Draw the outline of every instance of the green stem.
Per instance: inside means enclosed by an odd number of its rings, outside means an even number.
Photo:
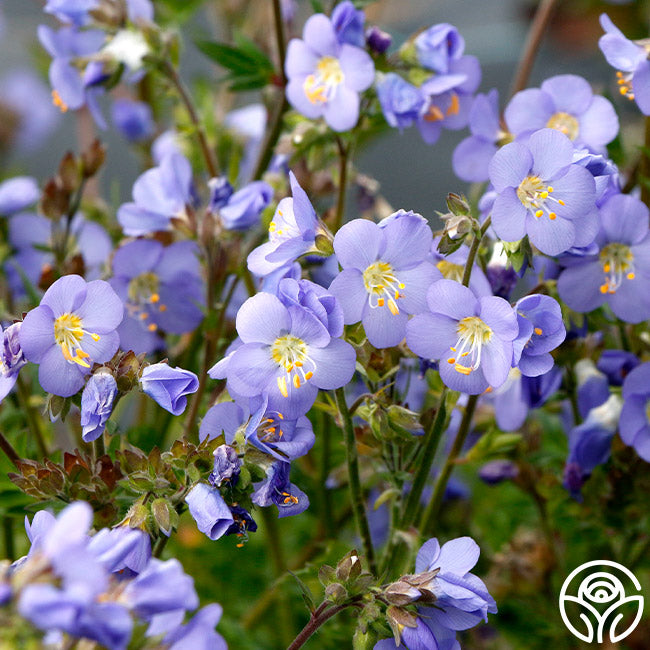
[[[419,508],[421,496],[431,470],[438,446],[442,436],[446,419],[446,410],[445,403],[448,391],[445,386],[441,393],[437,410],[430,426],[425,434],[420,460],[408,497],[401,521],[401,528],[407,528],[414,524]]]
[[[542,0],[539,4],[527,36],[523,54],[521,58],[512,84],[510,97],[526,87],[529,78],[543,37],[558,1],[559,0]]]
[[[160,558],[167,543],[169,539],[166,535],[161,535],[156,541],[153,547],[152,552],[152,556],[156,558]]]
[[[432,497],[425,510],[420,528],[421,532],[425,535],[432,530],[440,509],[445,491],[450,477],[459,455],[469,433],[472,420],[478,400],[478,395],[471,395],[468,400],[460,426],[449,454],[435,483]]]
[[[30,406],[29,401],[30,396],[29,391],[23,379],[19,376],[16,383],[19,402],[20,402],[24,413],[27,420],[28,426],[37,443],[40,452],[43,457],[47,457],[49,453],[42,434],[38,420],[34,412],[34,409]]]
[[[645,117],[645,128],[644,147],[642,155],[639,173],[639,177],[641,189],[641,199],[646,205],[650,207],[650,116]]]
[[[281,0],[273,0],[272,4],[273,10],[274,30],[276,45],[278,52],[280,76],[282,80],[283,86],[286,85],[287,80],[284,68],[284,64],[286,56],[286,41],[284,31],[284,26],[283,22]]]
[[[13,529],[13,519],[8,516],[4,516],[2,521],[5,555],[5,559],[12,560],[15,558],[15,551]]]
[[[287,565],[283,550],[277,518],[270,508],[262,508],[260,512],[264,523],[264,531],[267,543],[265,548],[269,549],[275,578],[281,578],[287,571]],[[288,609],[284,606],[285,596],[277,590],[274,594],[277,607],[279,630],[283,646],[290,641],[293,636],[291,621]]]
[[[376,574],[376,565],[373,545],[372,544],[368,522],[366,515],[364,498],[360,482],[358,456],[352,418],[348,409],[343,388],[338,388],[335,392],[336,403],[342,421],[346,452],[348,472],[348,478],[351,502],[356,522],[357,530],[361,538],[365,554],[371,573]]]
[[[319,483],[321,488],[324,524],[328,538],[334,538],[335,534],[332,498],[332,491],[326,487],[327,480],[330,472],[331,464],[331,458],[332,436],[331,428],[323,413],[319,413],[318,416],[324,426],[320,427],[321,433],[319,437],[322,446],[321,451],[321,457]]]
[[[481,242],[491,223],[491,216],[488,216],[481,228],[479,236],[475,236],[472,242],[466,263],[464,269],[462,284],[468,288],[475,259]]]
[[[5,454],[15,467],[19,468],[20,457],[13,447],[2,433],[0,431],[0,448]]]
[[[347,185],[347,178],[349,154],[349,145],[348,148],[338,136],[336,140],[339,154],[339,172],[336,210],[333,227],[335,232],[339,230],[343,222],[345,208]]]
[[[312,616],[310,620],[299,634],[288,647],[287,650],[297,650],[302,647],[311,636],[328,620],[352,604],[343,604],[325,608],[321,605]]]
[[[176,69],[169,61],[164,61],[164,68],[168,77],[176,89],[187,111],[195,131],[208,173],[212,177],[217,177],[220,173],[218,163],[215,156],[208,143],[206,134],[190,94],[180,77]]]

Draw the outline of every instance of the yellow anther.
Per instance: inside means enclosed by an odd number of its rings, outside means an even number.
[[[465,357],[469,355],[469,352],[468,351],[461,353],[461,357]]]
[[[537,327],[534,328],[534,333],[539,336],[540,335],[542,335],[543,331],[541,328]]]
[[[472,371],[472,367],[463,366],[459,364],[456,364],[455,369],[458,372],[465,375],[469,375]]]
[[[633,272],[629,272],[626,277],[631,280],[635,279],[635,273]]]
[[[144,312],[142,312],[139,314],[139,318],[142,320],[146,320],[148,317],[149,316],[148,313]]]
[[[399,313],[399,309],[397,305],[392,298],[388,301],[388,305],[389,309],[393,315],[397,315]]]
[[[150,332],[154,332],[158,329],[157,328],[156,324],[152,323],[151,322],[148,326],[148,329]]]
[[[548,191],[543,191],[545,192],[541,192],[540,195],[541,198],[544,199],[548,198]]]
[[[276,430],[275,427],[270,427],[272,428],[267,429],[268,433],[273,434],[274,434]]]
[[[535,212],[535,216],[538,218],[540,218],[543,214],[543,210],[539,209]]]
[[[155,293],[154,293],[150,296],[149,301],[152,303],[157,303],[160,301],[160,297],[159,294]]]
[[[303,366],[303,362],[298,360],[294,362],[296,367],[301,367]]]
[[[561,199],[559,199],[558,202],[561,206],[565,206],[565,202]]]
[[[287,398],[288,396],[288,392],[286,378],[283,376],[277,378],[277,384],[280,391],[283,397]]]
[[[548,185],[547,190],[548,193],[552,193],[554,190],[555,189],[551,186],[549,186]]]
[[[291,363],[287,363],[285,366],[287,373],[289,373],[293,370],[293,366]]]
[[[404,283],[400,283],[399,282],[398,287],[400,290],[405,288],[405,284]]]
[[[557,217],[556,213],[552,212],[550,212],[549,215],[550,220],[555,220]]]
[[[450,347],[450,350],[454,351],[455,352],[456,352],[456,348],[454,347]]]
[[[164,312],[167,310],[167,305],[163,304],[160,304],[159,307],[159,311]]]
[[[452,357],[453,358],[450,358],[446,361],[450,364],[454,364],[456,361],[456,359]]]
[[[283,414],[278,412],[277,414],[279,419],[283,420],[284,419],[284,415]]]
[[[606,284],[602,284],[599,289],[602,294],[606,294],[608,291],[608,285]]]
[[[611,269],[611,265],[608,263],[607,263],[603,266],[603,270],[605,273],[609,273]]]
[[[52,90],[52,100],[54,105],[60,109],[60,111],[64,113],[68,111],[68,107],[66,103],[62,99],[60,95],[57,90]]]
[[[384,298],[379,298],[377,302],[377,303],[379,307],[383,307],[385,303],[385,302]]]
[[[311,371],[307,371],[309,372],[305,373],[305,380],[308,381],[313,377],[313,372]]]
[[[301,383],[298,375],[294,375],[293,379],[293,383],[296,389],[300,388]]]
[[[456,93],[452,93],[450,105],[446,112],[446,116],[455,115],[459,114],[459,99]]]

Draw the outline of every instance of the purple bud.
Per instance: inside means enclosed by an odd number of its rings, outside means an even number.
[[[210,199],[209,206],[211,211],[214,212],[227,204],[234,191],[233,187],[228,181],[226,176],[211,178],[208,184],[210,191]]]
[[[515,464],[507,460],[494,460],[483,465],[479,471],[479,477],[486,483],[490,485],[494,485],[506,480],[514,479],[518,474],[518,469]]]
[[[186,495],[185,500],[189,507],[190,512],[196,523],[199,530],[207,535],[210,539],[215,540],[223,536],[233,523],[234,518],[228,506],[221,496],[218,490],[203,483],[199,483]]]
[[[223,482],[228,482],[234,486],[237,482],[239,476],[242,463],[237,454],[234,448],[229,445],[221,444],[214,452],[214,468],[209,478],[211,484],[219,488]]]
[[[197,376],[192,372],[179,368],[173,368],[164,363],[159,363],[145,367],[140,379],[141,389],[163,408],[175,415],[179,415],[185,410],[187,403],[186,395],[196,392],[199,384]]]
[[[117,394],[117,383],[112,374],[106,369],[101,369],[90,377],[84,388],[81,399],[81,414],[82,436],[85,442],[93,441],[100,437],[104,431],[107,422],[111,415],[115,398]]]
[[[370,50],[378,54],[382,54],[388,50],[392,43],[392,39],[391,35],[376,26],[373,26],[367,30],[365,35],[366,43]]]
[[[363,28],[365,20],[365,13],[361,10],[357,10],[351,1],[346,0],[337,5],[332,12],[331,20],[338,39],[340,43],[347,43],[359,47],[364,47],[364,35]]]

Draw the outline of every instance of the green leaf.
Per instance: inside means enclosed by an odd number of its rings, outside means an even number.
[[[288,572],[296,581],[300,589],[303,599],[309,610],[312,615],[316,609],[314,598],[312,593],[308,586],[294,573],[290,571]]]

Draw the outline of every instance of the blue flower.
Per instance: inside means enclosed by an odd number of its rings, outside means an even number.
[[[492,210],[492,225],[496,234],[504,241],[517,241],[528,235],[532,244],[547,255],[556,255],[575,246],[587,246],[594,240],[598,229],[598,218],[595,206],[595,182],[593,177],[584,167],[573,163],[573,145],[565,135],[553,129],[541,129],[530,136],[526,144],[515,142],[505,145],[494,156],[489,166],[490,179],[497,193]]]
[[[228,444],[222,444],[213,451],[214,459],[214,466],[209,478],[210,483],[217,488],[221,486],[223,482],[228,482],[232,486],[236,485],[238,479],[240,474],[242,463],[235,449]]]
[[[18,176],[6,180],[0,183],[0,215],[4,216],[8,216],[20,211],[36,202],[40,195],[38,184],[34,178],[25,176]]]
[[[39,382],[44,390],[63,397],[74,395],[84,384],[85,377],[91,370],[93,363],[102,363],[110,360],[117,350],[119,343],[119,337],[116,330],[123,318],[123,307],[120,300],[108,283],[98,280],[87,283],[79,275],[68,275],[57,280],[46,292],[39,306],[29,312],[24,319],[20,332],[20,345],[27,360],[39,364]]]
[[[374,79],[374,65],[370,56],[360,48],[341,41],[331,20],[323,14],[315,14],[308,19],[304,27],[302,39],[293,38],[288,44],[285,69],[288,80],[286,95],[289,102],[295,109],[309,119],[323,118],[334,131],[345,131],[354,127],[358,121],[360,100],[359,94],[370,87]],[[343,30],[343,38],[354,37],[356,19],[346,26],[340,25]]]
[[[594,95],[588,82],[580,76],[567,74],[552,77],[544,81],[540,88],[528,88],[517,93],[510,101],[504,112],[504,117],[509,129],[517,139],[545,127],[556,129],[570,139],[576,148],[586,148],[595,153],[605,153],[607,144],[616,137],[619,127],[618,118],[611,103],[603,97]]]
[[[620,94],[636,102],[643,115],[650,115],[650,62],[646,44],[627,39],[606,14],[601,14],[600,22],[606,34],[599,39],[599,46],[609,64],[616,68]]]
[[[267,468],[267,476],[265,480],[254,484],[255,490],[252,495],[252,502],[261,507],[268,507],[275,504],[278,508],[278,517],[282,517],[300,514],[309,507],[309,499],[302,491],[289,481],[290,464],[282,461],[275,461]]]
[[[432,241],[431,229],[422,217],[413,213],[398,213],[378,224],[359,218],[344,225],[336,234],[334,244],[336,256],[343,269],[330,285],[330,289],[342,306],[346,325],[362,321],[369,343],[378,348],[394,347],[404,338],[409,314],[416,314],[426,310],[426,291],[432,282],[443,277],[428,259]]]
[[[0,402],[4,399],[16,383],[20,369],[28,363],[25,357],[20,344],[20,334],[21,322],[10,325],[3,331],[0,327]]]
[[[552,368],[554,361],[549,352],[558,347],[566,337],[566,331],[562,318],[561,308],[557,301],[549,296],[538,294],[531,294],[517,301],[514,309],[517,313],[519,328],[519,334],[513,343],[513,366],[518,367],[522,374],[531,377],[546,373]]]
[[[148,139],[153,135],[155,128],[152,112],[150,106],[143,102],[120,98],[115,100],[112,105],[111,110],[112,120],[114,125],[123,136],[130,142],[140,142]]]
[[[471,290],[454,281],[443,279],[432,284],[427,293],[429,311],[415,316],[407,325],[406,340],[411,350],[423,358],[440,360],[439,370],[442,381],[451,389],[471,394],[479,394],[489,387],[498,388],[506,381],[512,363],[513,343],[519,332],[516,314],[507,301],[495,296],[477,297]]]
[[[274,216],[269,225],[269,241],[260,245],[250,253],[247,260],[249,270],[260,277],[264,277],[294,261],[299,257],[308,253],[314,253],[318,252],[315,241],[317,236],[331,237],[324,225],[318,218],[309,199],[291,171],[289,177],[293,196],[282,199],[277,206]]]
[[[624,401],[619,425],[620,435],[626,445],[633,446],[641,458],[650,462],[650,399],[650,363],[645,363],[633,369],[625,379],[623,386],[623,397]]]
[[[384,117],[390,126],[402,130],[410,126],[417,120],[425,101],[419,89],[405,80],[400,75],[391,72],[383,76],[376,87],[378,97]]]
[[[622,350],[609,349],[603,351],[597,363],[598,370],[606,375],[609,381],[611,386],[619,386],[623,385],[625,379],[633,369],[637,367],[640,363],[639,359],[633,353]]]
[[[163,641],[170,650],[227,650],[226,642],[214,629],[222,616],[222,607],[214,603],[204,607],[197,612],[187,624],[180,626],[165,636]]]
[[[212,540],[218,539],[225,534],[233,523],[234,519],[230,509],[221,496],[218,490],[203,483],[197,483],[186,496],[185,500],[189,507],[190,513],[194,519],[199,530],[205,534]]]
[[[441,23],[432,26],[418,35],[415,42],[418,61],[423,66],[441,75],[446,74],[450,71],[450,62],[457,61],[463,54],[466,42],[455,27],[447,23]]]
[[[562,271],[557,283],[559,296],[571,309],[580,312],[589,312],[607,303],[616,316],[625,322],[638,323],[650,318],[650,295],[646,289],[650,276],[650,237],[648,208],[633,195],[617,194],[608,199],[600,209],[601,229],[596,240],[597,249],[584,255],[574,255],[569,258],[571,265]]]
[[[170,229],[172,218],[186,219],[186,205],[193,205],[192,182],[192,170],[189,162],[182,154],[172,153],[163,158],[157,167],[148,170],[138,177],[133,187],[133,202],[124,204],[118,210],[117,217],[126,235],[137,236]]]
[[[163,408],[174,415],[179,415],[185,410],[187,403],[187,395],[195,392],[198,388],[198,378],[194,373],[177,367],[173,368],[165,363],[158,363],[144,367],[140,380],[140,385],[143,391],[153,399]]]
[[[106,424],[112,413],[114,400],[117,394],[117,384],[113,375],[107,370],[99,370],[90,377],[83,390],[81,400],[81,415],[82,437],[86,443],[97,439],[103,434]]]
[[[212,191],[210,205],[212,211],[219,214],[223,226],[228,230],[246,230],[259,224],[261,212],[266,208],[273,196],[273,189],[264,181],[255,181],[245,186],[237,192],[233,192],[233,189],[224,177],[220,179],[212,179],[210,183]]]
[[[339,338],[332,337],[327,328],[306,309],[296,306],[286,307],[276,296],[261,293],[248,299],[239,310],[236,322],[237,331],[243,343],[232,354],[225,369],[230,392],[245,397],[268,396],[269,408],[282,413],[288,419],[294,419],[304,414],[312,405],[319,389],[329,390],[343,386],[350,380],[354,372],[356,356],[352,346]]]
[[[364,31],[365,15],[362,10],[357,10],[354,5],[350,0],[345,0],[336,5],[333,10],[331,16],[331,22],[340,43],[347,43],[356,47],[363,48],[365,44]]]
[[[166,247],[156,240],[138,239],[119,247],[113,257],[113,276],[109,281],[118,296],[123,300],[125,307],[125,318],[118,331],[123,349],[130,349],[137,353],[150,352],[165,345],[159,331],[177,334],[193,331],[203,320],[204,291],[197,245],[189,241],[176,242]]]

